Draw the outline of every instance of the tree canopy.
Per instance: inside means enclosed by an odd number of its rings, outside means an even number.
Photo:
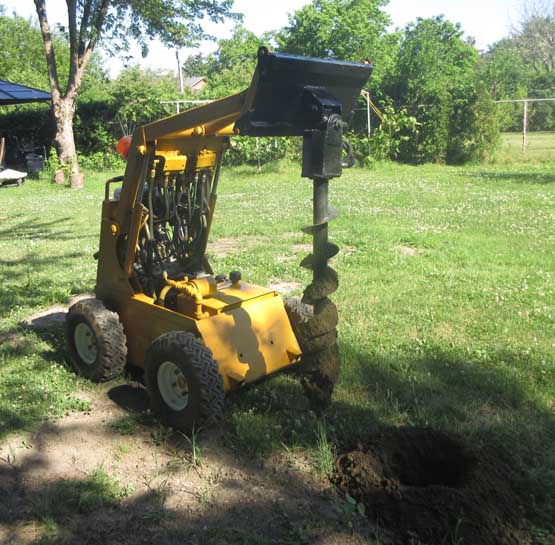
[[[385,141],[382,155],[414,162],[437,161],[457,162],[482,158],[495,142],[498,125],[492,100],[552,96],[555,88],[555,0],[547,0],[528,9],[510,35],[480,53],[459,25],[440,17],[419,19],[394,32],[386,10],[387,0],[314,0],[292,14],[285,27],[259,36],[237,22],[230,36],[217,42],[217,50],[205,56],[198,50],[183,62],[184,75],[207,77],[208,85],[200,94],[187,91],[184,98],[220,98],[248,87],[256,64],[256,51],[263,44],[282,52],[355,61],[372,60],[375,68],[368,87],[377,105],[388,114],[385,124],[374,123],[374,147]],[[127,3],[122,0],[67,0],[69,19],[67,28],[50,28],[45,10],[46,0],[35,0],[41,28],[23,18],[0,13],[0,45],[6,54],[0,57],[0,68],[5,78],[42,88],[53,87],[54,111],[58,127],[55,139],[63,152],[76,107],[80,149],[93,152],[103,149],[115,135],[116,119],[135,124],[170,112],[159,100],[177,98],[176,80],[169,75],[132,66],[110,81],[95,50],[99,44],[111,55],[121,55],[133,39],[146,51],[150,39],[157,38],[172,47],[196,46],[207,37],[204,22],[241,18],[232,12],[232,0],[153,0]],[[507,105],[504,127],[512,127],[513,107]],[[360,132],[367,119],[360,114],[354,126]],[[41,58],[40,33],[46,46],[46,56]],[[359,149],[368,150],[368,144],[360,144]]]
[[[315,0],[291,15],[287,26],[277,33],[277,42],[279,50],[290,53],[325,58],[333,58],[358,62],[370,60],[377,66],[372,81],[377,85],[391,63],[391,59],[395,52],[395,35],[387,34],[387,29],[391,23],[390,17],[383,9],[389,0]]]
[[[68,62],[59,54],[54,34],[48,19],[46,0],[34,0],[43,42],[49,83],[52,95],[52,111],[56,126],[55,139],[61,162],[70,166],[72,175],[78,180],[79,170],[73,132],[73,121],[84,75],[97,45],[103,42],[107,51],[118,52],[129,47],[130,39],[135,39],[146,53],[149,39],[157,37],[164,43],[179,47],[195,45],[207,37],[203,29],[203,21],[221,22],[225,17],[238,18],[239,16],[231,11],[233,0],[156,0],[129,2],[125,0],[67,0],[68,28],[61,30],[66,33],[69,49]],[[61,76],[65,66],[68,71],[67,83]]]

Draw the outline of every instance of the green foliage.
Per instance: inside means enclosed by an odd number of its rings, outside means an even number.
[[[109,168],[122,166],[114,151],[117,140],[125,134],[130,134],[137,125],[147,123],[174,113],[173,105],[162,104],[163,100],[175,99],[177,87],[175,78],[166,72],[142,68],[138,65],[133,65],[122,70],[116,78],[104,86],[103,93],[99,100],[89,95],[82,96],[78,103],[77,113],[75,119],[76,141],[81,154],[91,159],[83,165],[90,168]]]
[[[261,138],[243,137],[234,137],[231,142],[231,146],[224,156],[225,163],[229,165],[261,165],[287,158],[300,158],[302,143],[300,138],[293,137],[285,138],[259,137]]]
[[[256,66],[258,48],[263,45],[268,46],[273,40],[272,34],[268,33],[258,36],[241,25],[237,25],[229,39],[222,39],[218,41],[218,47],[216,51],[205,58],[197,55],[186,60],[185,65],[187,72],[192,76],[202,75],[207,77],[207,86],[200,96],[204,98],[220,98],[246,89],[250,84]]]
[[[129,49],[131,39],[138,42],[145,57],[148,50],[149,40],[153,38],[158,38],[165,44],[171,47],[192,47],[197,46],[205,39],[210,38],[203,27],[203,23],[207,20],[217,23],[221,23],[227,18],[234,20],[240,20],[242,16],[238,13],[232,12],[233,0],[163,0],[132,2],[125,0],[113,0],[109,4],[102,36],[103,41],[110,44],[112,51],[116,52]],[[93,4],[93,18],[89,23],[92,28],[101,6]],[[132,24],[121,25],[121,21],[128,21]]]
[[[371,139],[371,150],[372,158],[376,160],[394,160],[399,158],[402,144],[417,138],[420,124],[414,116],[408,114],[407,110],[404,107],[397,111],[390,104],[383,109],[383,119],[380,125],[374,132]]]
[[[103,170],[107,169],[125,171],[125,162],[119,154],[112,150],[95,152],[79,157],[79,161],[82,167],[91,170]]]
[[[173,111],[173,106],[161,103],[161,101],[175,99],[177,89],[175,76],[163,71],[142,68],[138,65],[133,65],[120,72],[118,76],[113,83],[111,90],[111,99],[115,107],[117,116],[128,123],[136,125],[146,123],[167,115]]]
[[[62,164],[60,160],[56,148],[51,148],[46,160],[45,165],[45,170],[51,174],[59,170],[63,171],[65,176],[69,175],[69,169],[67,165]]]
[[[1,78],[13,82],[45,90],[49,88],[46,65],[40,29],[31,23],[31,21],[15,14],[11,15],[0,15],[0,52],[0,70]],[[69,47],[61,35],[54,34],[53,38],[57,53],[62,60],[69,60]],[[59,80],[67,82],[69,71],[65,63],[60,68]]]
[[[441,17],[420,20],[407,26],[402,36],[396,68],[389,78],[386,86],[387,93],[391,96],[418,120],[418,133],[413,137],[400,140],[398,149],[394,151],[401,160],[414,163],[433,162],[457,163],[480,159],[493,149],[498,133],[495,121],[495,111],[486,88],[480,81],[478,70],[478,55],[476,49],[462,38],[463,33],[459,25],[455,25]]]
[[[508,38],[504,38],[489,48],[487,52],[482,55],[479,68],[481,78],[487,86],[491,95],[494,100],[526,98],[530,81],[530,68],[525,62],[514,40]]]
[[[367,59],[374,61],[377,68],[374,77],[373,85],[377,86],[395,54],[395,35],[386,36],[387,27],[392,23],[384,8],[388,0],[314,0],[309,4],[303,7],[290,16],[289,24],[277,34],[277,41],[280,51],[288,53],[323,58],[331,58],[361,62]]]
[[[131,494],[132,490],[131,486],[124,486],[101,469],[96,469],[83,480],[71,479],[64,479],[54,482],[39,492],[33,500],[35,517],[40,521],[58,521],[69,515],[77,513],[91,513],[107,507],[112,507],[118,504],[125,498]]]
[[[318,421],[316,433],[316,447],[314,457],[315,466],[318,473],[329,478],[331,478],[333,472],[336,455],[336,450],[334,445],[330,441],[328,437],[328,431],[324,421]]]

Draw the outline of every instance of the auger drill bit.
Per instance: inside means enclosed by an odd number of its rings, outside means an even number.
[[[337,343],[337,331],[338,317],[336,305],[327,297],[338,289],[338,277],[336,271],[328,266],[328,261],[338,253],[339,247],[328,240],[328,223],[338,216],[338,211],[328,203],[329,178],[341,175],[340,155],[343,123],[340,116],[333,114],[328,118],[324,131],[305,137],[304,151],[308,154],[306,164],[321,157],[324,164],[315,169],[313,163],[309,169],[304,168],[304,174],[313,173],[313,224],[302,231],[313,236],[313,252],[301,262],[301,266],[311,269],[313,273],[312,283],[304,290],[302,302],[313,307],[313,317],[310,322],[310,336],[319,349],[304,355],[304,368],[303,385],[315,409],[323,409],[330,403],[334,386],[339,374],[339,355]],[[326,164],[325,152],[332,154],[331,160]],[[328,174],[326,176],[316,175],[316,173]],[[324,342],[316,342],[319,337]]]
[[[304,58],[293,55],[271,53],[265,46],[258,50],[258,65],[250,87],[246,92],[242,109],[234,128],[240,135],[259,136],[303,136],[302,177],[313,179],[313,224],[303,230],[313,236],[313,253],[304,259],[300,265],[313,271],[312,283],[305,289],[301,304],[287,312],[304,354],[299,368],[305,389],[315,408],[323,408],[330,403],[334,384],[338,378],[339,360],[337,341],[337,309],[329,297],[338,287],[337,273],[328,265],[328,260],[338,253],[338,247],[328,241],[328,224],[338,213],[328,205],[328,187],[330,179],[341,176],[342,135],[344,127],[351,118],[356,100],[372,71],[372,63],[356,63],[334,60]]]

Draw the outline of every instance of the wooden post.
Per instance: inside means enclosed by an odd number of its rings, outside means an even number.
[[[527,147],[527,136],[528,114],[528,101],[524,99],[523,125],[523,140],[522,149],[523,153],[526,153]]]

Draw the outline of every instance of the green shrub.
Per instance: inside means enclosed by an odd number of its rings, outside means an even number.
[[[294,137],[279,138],[267,137],[255,138],[238,136],[231,139],[231,147],[226,152],[224,159],[226,165],[241,165],[245,164],[250,165],[265,164],[286,158],[291,159],[299,159],[301,154],[302,146],[302,139]]]

